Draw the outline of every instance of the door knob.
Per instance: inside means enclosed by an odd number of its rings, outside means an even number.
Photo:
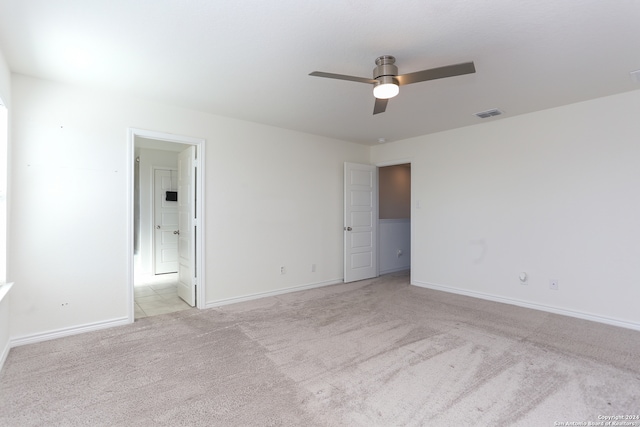
[[[173,233],[173,234],[178,235],[180,234],[179,231],[180,230],[175,230]]]
[[[158,225],[157,224],[156,229],[160,229],[161,227],[162,226]]]
[[[352,231],[352,227],[345,227],[345,230],[348,231]]]

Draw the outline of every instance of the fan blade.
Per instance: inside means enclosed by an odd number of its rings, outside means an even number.
[[[343,80],[359,82],[364,83],[373,84],[377,83],[376,80],[365,78],[353,76],[337,74],[323,72],[315,71],[308,75],[312,76],[328,78]]]
[[[380,99],[376,98],[375,101],[373,115],[385,112],[387,104],[389,100],[390,99]]]
[[[458,64],[440,67],[396,76],[396,77],[400,85],[404,85],[425,81],[438,79],[467,74],[475,73],[475,67],[473,62],[467,62]]]

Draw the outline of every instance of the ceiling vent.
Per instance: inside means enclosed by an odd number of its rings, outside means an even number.
[[[474,115],[482,119],[485,119],[490,117],[497,116],[503,114],[503,112],[497,109],[490,109],[492,110],[488,110],[476,113]]]

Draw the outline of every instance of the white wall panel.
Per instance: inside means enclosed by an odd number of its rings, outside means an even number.
[[[1,155],[0,173],[3,173],[0,182],[0,282],[5,281],[7,277],[8,251],[7,253],[8,225],[10,219],[8,212],[8,204],[10,197],[6,187],[10,178],[8,174],[10,167],[7,161],[11,151],[9,146],[4,146],[4,140],[0,145]],[[10,297],[7,293],[10,288],[6,284],[4,289],[0,289],[0,370],[9,351],[10,335]],[[10,71],[6,63],[2,52],[0,52],[0,98],[6,107],[11,107],[11,93],[10,89],[11,75]],[[3,140],[8,134],[9,130],[4,128],[5,120],[4,124],[0,122],[0,131],[6,134],[0,136]],[[0,114],[10,114],[5,108]],[[0,116],[0,120],[5,119]]]
[[[379,264],[380,274],[382,274],[409,269],[411,266],[411,219],[379,219]],[[399,256],[398,251],[402,251]]]
[[[318,283],[334,282],[342,278],[343,250],[343,165],[345,161],[367,163],[368,147],[350,143],[139,100],[16,75],[13,79],[14,114],[13,191],[16,196],[11,208],[13,218],[10,275],[16,285],[12,292],[12,338],[20,339],[52,331],[126,318],[128,289],[127,264],[127,192],[127,128],[133,127],[206,139],[206,295],[208,303]],[[280,266],[286,266],[286,274],[280,274]]]
[[[488,122],[479,125],[372,147],[372,162],[377,163],[410,158],[412,163],[412,280],[416,284],[492,297],[614,321],[640,328],[638,265],[640,258],[640,168],[637,163],[640,158],[640,90],[525,115]],[[523,271],[529,274],[529,285],[521,286],[517,275]],[[549,279],[559,279],[559,291],[549,290]]]

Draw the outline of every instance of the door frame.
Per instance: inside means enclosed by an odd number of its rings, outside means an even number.
[[[201,309],[206,307],[205,288],[206,284],[204,262],[206,258],[204,241],[205,231],[205,174],[206,170],[205,159],[205,139],[129,127],[127,131],[127,237],[127,250],[128,310],[128,320],[130,324],[135,321],[134,276],[134,178],[135,156],[135,138],[139,137],[188,145],[195,145],[197,149],[197,162],[198,172],[196,176],[196,189],[195,194],[197,202],[195,211],[197,219],[196,246],[196,254],[195,258],[197,283],[196,294],[196,308]]]

